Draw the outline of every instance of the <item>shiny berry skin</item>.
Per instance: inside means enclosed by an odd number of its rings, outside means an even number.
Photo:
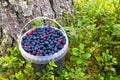
[[[39,55],[40,53],[41,52],[37,51],[36,54]]]
[[[45,34],[41,37],[46,38],[47,38],[47,35]]]
[[[51,35],[53,32],[53,30],[48,31],[50,32]]]
[[[25,45],[24,48],[28,48],[29,47]]]
[[[28,31],[27,36],[30,36],[32,34],[29,32]]]
[[[32,32],[35,32],[35,29],[32,29]]]
[[[62,39],[58,39],[58,42],[61,43],[62,43]]]
[[[37,28],[30,29],[32,30],[28,32],[27,32],[25,36],[22,38],[22,42],[21,43],[22,47],[29,55],[40,56],[47,56],[55,53],[59,51],[63,48],[66,43],[66,38],[60,30],[50,27],[41,27]]]

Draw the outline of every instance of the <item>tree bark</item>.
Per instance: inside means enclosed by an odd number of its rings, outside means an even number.
[[[50,18],[54,18],[62,20],[62,17],[65,12],[69,12],[71,15],[74,11],[73,10],[73,0],[0,0],[0,56],[6,55],[7,53],[7,48],[11,47],[16,45],[16,40],[14,39],[18,37],[17,36],[20,32],[21,29],[25,24],[26,23],[30,20],[36,17],[41,16],[45,16]]]

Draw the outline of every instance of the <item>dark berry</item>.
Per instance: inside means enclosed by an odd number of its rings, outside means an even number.
[[[48,40],[47,42],[46,40],[44,43],[44,46],[48,46],[49,44]]]
[[[63,40],[62,43],[65,44],[66,42],[66,40]]]
[[[60,30],[53,28],[49,26],[43,26],[45,27],[41,27],[33,29],[29,32],[22,38],[22,43],[21,41],[22,47],[28,54],[31,54],[37,56],[44,56],[51,55],[57,52],[63,48],[66,42],[66,38]]]
[[[63,45],[62,44],[58,44],[57,47],[58,49],[62,49],[63,47]]]
[[[35,55],[36,55],[36,51],[32,51],[32,54]]]
[[[38,49],[38,47],[35,46],[34,49],[36,52]]]
[[[55,52],[58,52],[58,48],[56,46],[54,49]]]

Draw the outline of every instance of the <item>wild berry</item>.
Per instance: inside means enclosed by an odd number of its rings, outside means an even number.
[[[25,45],[24,48],[28,48],[29,47]]]
[[[62,39],[58,39],[58,42],[61,43],[62,43]]]
[[[48,31],[50,32],[51,35],[53,32],[53,30]]]
[[[32,32],[35,32],[35,29],[32,29]]]
[[[27,34],[22,38],[22,42],[21,43],[22,47],[28,54],[36,56],[44,56],[51,55],[61,50],[64,46],[66,42],[66,39],[62,32],[60,30],[53,28],[49,26],[50,27],[41,27],[30,30],[32,31],[27,32]]]
[[[37,51],[36,54],[39,55],[40,53],[41,52]]]
[[[30,36],[32,34],[29,32],[28,31],[27,36]]]
[[[44,33],[43,38],[47,38],[47,35],[45,34]]]

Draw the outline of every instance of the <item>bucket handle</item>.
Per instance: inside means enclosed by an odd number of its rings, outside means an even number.
[[[48,18],[49,17],[43,17],[45,16],[41,17],[37,17],[31,20],[24,25],[20,32],[20,38],[22,36],[22,32],[27,25],[31,22],[35,20],[41,20],[39,19],[44,20],[48,20],[52,21],[58,25],[62,30],[65,34],[66,34],[65,30],[63,28],[56,20]]]

